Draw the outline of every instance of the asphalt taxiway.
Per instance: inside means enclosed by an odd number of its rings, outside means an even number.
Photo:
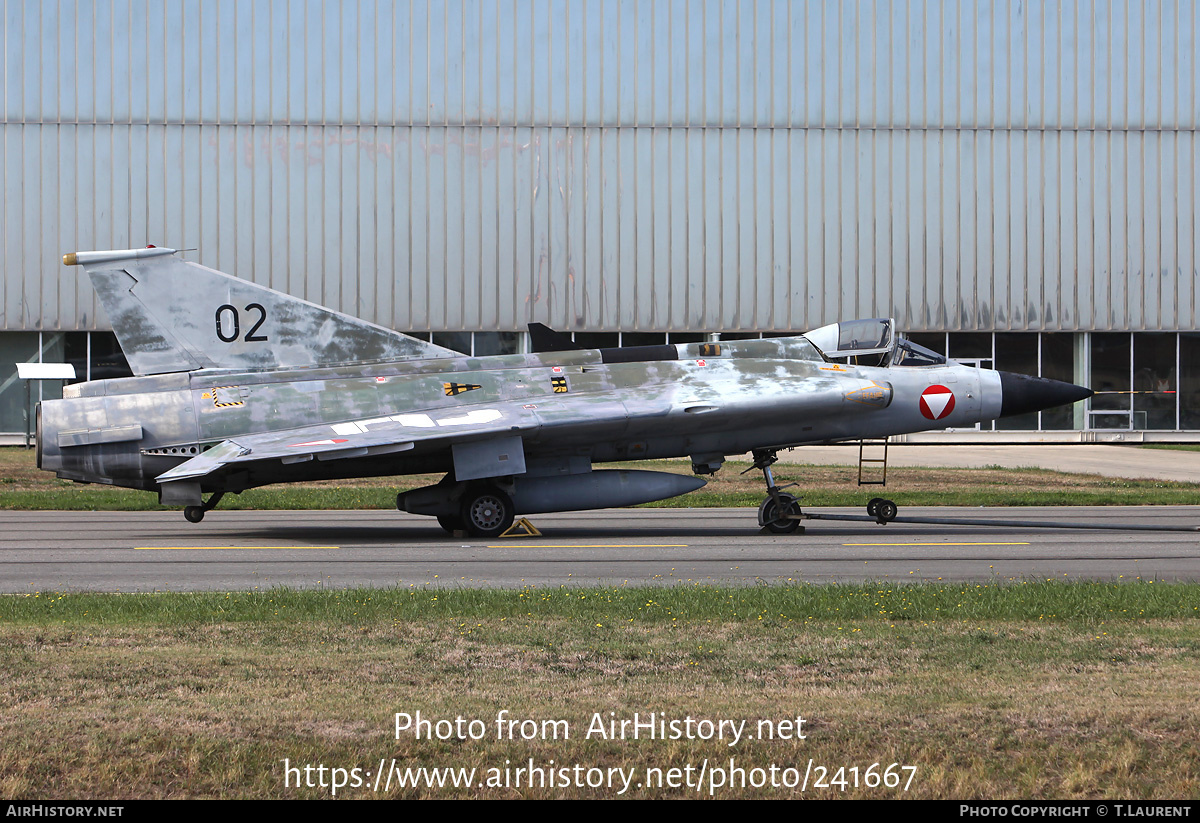
[[[1142,507],[902,508],[899,516],[984,520],[989,526],[828,520],[808,521],[804,535],[759,534],[753,509],[623,509],[531,516],[543,536],[486,540],[448,536],[430,519],[389,511],[214,511],[200,524],[186,523],[178,512],[0,512],[0,592],[68,591],[243,590],[255,588],[381,586],[502,587],[612,584],[623,585],[698,583],[735,584],[928,580],[975,581],[1066,579],[1200,581],[1200,531],[1121,531],[1127,525],[1179,528],[1200,526],[1200,507]],[[1118,530],[1090,531],[1032,527],[1029,523],[1099,524]],[[824,514],[862,515],[857,509],[816,509]],[[1002,521],[1021,521],[1027,525],[1006,528]]]

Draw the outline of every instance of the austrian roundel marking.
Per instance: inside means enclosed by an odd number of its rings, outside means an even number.
[[[955,397],[951,389],[942,385],[932,385],[922,392],[919,401],[919,408],[924,417],[931,420],[938,420],[946,417],[953,412],[955,405]]]

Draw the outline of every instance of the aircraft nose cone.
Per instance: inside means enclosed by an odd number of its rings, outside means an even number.
[[[1061,381],[1000,371],[999,373],[1002,390],[1002,403],[1000,417],[1006,417],[1051,408],[1076,402],[1092,396],[1094,392],[1089,388]]]

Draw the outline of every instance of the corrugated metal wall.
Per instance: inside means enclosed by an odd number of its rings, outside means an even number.
[[[535,319],[565,329],[682,330],[801,329],[848,317],[895,314],[907,329],[1198,329],[1196,224],[1200,169],[1200,13],[1191,2],[690,2],[686,0],[429,0],[425,2],[209,2],[1,0],[4,53],[0,128],[2,324],[7,329],[103,329],[89,285],[57,262],[64,251],[155,244],[195,248],[192,259],[399,329],[516,329]]]

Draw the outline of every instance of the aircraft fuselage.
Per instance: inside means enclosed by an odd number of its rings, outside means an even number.
[[[473,424],[503,415],[523,441],[526,459],[585,458],[592,463],[703,455],[734,455],[757,449],[875,437],[947,427],[970,427],[1001,414],[1000,373],[952,363],[938,366],[881,368],[824,362],[803,337],[669,346],[676,358],[607,362],[599,350],[251,372],[201,371],[98,381],[70,387],[65,398],[41,404],[40,465],[64,478],[155,490],[157,476],[225,439],[286,428],[288,420],[327,424],[330,439],[402,417],[406,423],[459,434],[469,441]],[[203,489],[232,491],[284,481],[448,471],[454,462],[444,443],[360,460],[255,461]]]

